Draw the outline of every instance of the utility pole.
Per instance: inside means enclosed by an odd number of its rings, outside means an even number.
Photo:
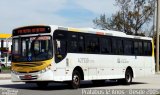
[[[156,72],[159,72],[159,39],[160,25],[160,0],[157,0],[157,29],[156,33],[157,31],[156,38],[157,36],[156,43]]]
[[[154,11],[153,24],[154,28],[153,31],[153,35],[156,36],[157,31],[156,33],[157,25],[157,0],[155,0],[154,3]],[[154,38],[155,40],[156,43],[156,38]]]

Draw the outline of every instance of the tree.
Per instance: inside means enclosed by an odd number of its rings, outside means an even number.
[[[112,15],[110,18],[106,18],[105,14],[102,14],[99,18],[95,18],[93,21],[94,24],[99,27],[103,29],[108,29],[113,30],[122,31],[128,34],[140,35],[144,35],[145,30],[147,30],[144,28],[149,28],[144,26],[151,23],[149,22],[153,20],[154,8],[154,0],[115,0],[116,2],[116,6],[118,6],[120,10],[117,13],[113,14]]]

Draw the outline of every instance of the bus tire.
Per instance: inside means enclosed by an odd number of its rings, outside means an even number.
[[[81,79],[80,73],[76,70],[74,70],[72,76],[72,80],[70,86],[71,84],[71,88],[76,89],[80,87],[80,83]]]
[[[44,88],[48,86],[48,82],[38,82],[36,83],[39,88]]]
[[[119,78],[118,83],[121,83],[125,85],[130,85],[132,82],[133,74],[131,69],[127,69],[125,73],[125,78],[124,79],[120,79]]]

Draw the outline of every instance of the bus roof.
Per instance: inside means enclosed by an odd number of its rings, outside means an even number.
[[[127,35],[126,33],[118,31],[108,30],[107,29],[105,30],[96,29],[92,28],[76,28],[68,27],[58,26],[58,29],[63,30],[65,30],[75,32],[89,33],[93,34],[102,35],[107,35],[112,36],[123,37],[130,38],[139,39],[152,40],[152,38],[150,37],[139,36],[131,35]]]
[[[32,26],[48,26],[52,27],[52,31],[57,30],[55,29],[70,31],[75,32],[88,33],[100,35],[105,35],[114,36],[121,37],[132,38],[139,39],[152,40],[152,38],[148,37],[139,36],[131,35],[127,35],[126,33],[118,31],[108,30],[107,29],[105,30],[96,29],[92,28],[79,28],[67,27],[55,25],[29,25]],[[29,26],[25,26],[23,27],[19,27],[15,29],[17,29],[26,27],[30,27]]]

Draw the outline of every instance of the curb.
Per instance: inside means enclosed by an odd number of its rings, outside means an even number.
[[[11,79],[11,77],[0,77],[0,81],[1,80]]]
[[[12,79],[11,78],[11,74],[10,73],[8,74],[0,73],[0,80]]]
[[[160,72],[158,72],[154,74],[159,75],[160,75]]]

